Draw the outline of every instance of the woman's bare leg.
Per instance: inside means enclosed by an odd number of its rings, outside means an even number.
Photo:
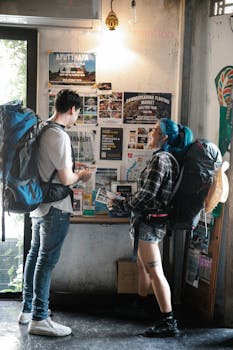
[[[151,243],[139,240],[139,255],[142,262],[145,268],[148,272],[151,280],[154,293],[162,313],[167,313],[172,311],[171,300],[171,294],[170,287],[164,274],[162,265],[161,256],[158,243]]]

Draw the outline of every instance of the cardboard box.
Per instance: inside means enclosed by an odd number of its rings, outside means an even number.
[[[117,260],[117,293],[122,294],[137,294],[138,288],[138,273],[137,264],[131,260],[127,259]],[[153,294],[152,286],[149,291],[149,294]]]
[[[138,280],[137,273],[137,266],[135,262],[128,260],[118,260],[117,263],[117,292],[120,293],[127,294],[127,293],[131,294],[137,293],[137,284]]]

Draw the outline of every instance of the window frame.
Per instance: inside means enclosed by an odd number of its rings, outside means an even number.
[[[35,29],[30,29],[19,27],[14,27],[0,26],[0,39],[13,40],[20,40],[27,41],[27,66],[26,89],[26,94],[27,106],[35,111],[36,111],[37,107],[37,68],[38,36],[38,31]],[[27,213],[24,217],[24,242],[23,261],[23,265],[25,265],[26,257],[28,252],[30,248],[31,236],[31,222],[30,218]],[[0,299],[11,299],[20,298],[22,293],[0,293]]]
[[[226,4],[225,1],[226,0],[210,0],[210,16],[214,16],[227,15],[233,14],[233,10],[229,13],[227,12],[226,14],[225,9],[231,6],[233,7],[233,1],[230,1],[232,2]],[[215,7],[217,4],[217,10],[215,14]],[[220,13],[220,9],[221,11],[223,13]],[[221,3],[223,4],[220,4]]]
[[[22,40],[27,41],[27,73],[26,90],[27,106],[36,111],[37,99],[37,49],[38,31],[35,29],[30,29],[14,27],[8,27],[0,26],[0,39],[17,40]]]

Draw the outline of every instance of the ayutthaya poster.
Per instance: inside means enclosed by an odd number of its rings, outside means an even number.
[[[150,93],[128,92],[124,92],[124,123],[135,124],[153,124],[157,119],[164,118],[171,118],[171,93]]]
[[[53,52],[49,51],[49,85],[92,85],[95,83],[96,69],[96,63],[95,54],[90,53],[66,52]]]

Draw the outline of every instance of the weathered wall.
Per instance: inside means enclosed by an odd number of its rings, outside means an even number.
[[[179,53],[180,47],[180,35],[179,31],[180,25],[180,1],[166,1],[141,0],[137,1],[137,24],[130,24],[131,13],[129,1],[119,0],[112,5],[119,19],[119,29],[111,32],[99,27],[97,31],[84,31],[76,29],[39,29],[39,36],[38,111],[40,115],[46,118],[48,111],[48,50],[56,51],[73,52],[85,51],[96,52],[97,70],[97,81],[111,81],[114,90],[122,91],[161,92],[171,92],[173,96],[172,103],[172,118],[177,119],[177,104],[179,92],[177,86],[179,78],[180,57]],[[103,23],[110,9],[109,1],[103,0]]]
[[[57,51],[87,51],[96,52],[97,68],[97,82],[110,81],[115,91],[172,92],[172,117],[178,120],[180,71],[181,57],[180,53],[181,47],[181,1],[143,0],[137,0],[137,24],[130,24],[130,1],[118,0],[112,4],[120,22],[119,31],[112,32],[102,29],[90,32],[72,29],[39,29],[39,36],[38,109],[39,115],[46,118],[48,114],[48,50]],[[116,291],[116,259],[131,256],[131,244],[128,234],[128,225],[103,227],[99,225],[72,225],[62,251],[62,257],[55,270],[53,276],[52,288],[56,290],[66,290],[75,292],[90,291]],[[103,19],[105,19],[110,9],[109,1],[103,0]]]
[[[192,53],[190,89],[190,111],[189,115],[190,121],[190,125],[196,136],[201,137],[206,137],[214,142],[218,143],[219,124],[219,106],[215,84],[214,80],[221,69],[228,65],[233,65],[233,34],[230,26],[229,15],[218,16],[212,17],[208,17],[208,1],[198,1],[194,9],[195,10],[193,28]]]
[[[215,78],[224,66],[233,65],[233,33],[230,24],[230,15],[225,15],[212,17],[208,17],[208,5],[209,1],[197,0],[194,8],[193,21],[193,31],[191,59],[190,99],[189,103],[190,107],[189,115],[190,125],[196,136],[201,137],[205,137],[217,143],[219,136],[219,105],[215,83]],[[219,259],[215,312],[218,319],[223,316],[224,308],[224,291],[226,244],[226,218],[225,216],[222,231],[221,251]],[[228,205],[226,202],[225,213],[228,209]],[[225,158],[228,158],[226,153]]]

